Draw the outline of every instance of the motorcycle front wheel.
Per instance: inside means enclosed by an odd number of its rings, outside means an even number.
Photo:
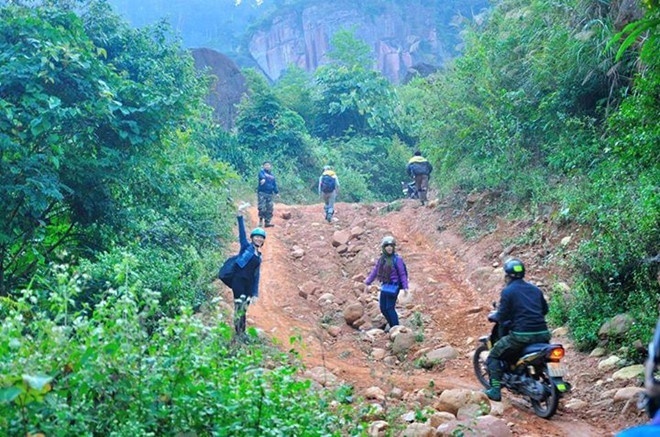
[[[538,401],[531,398],[531,404],[536,415],[542,418],[549,419],[557,412],[560,394],[556,387],[548,377],[547,370],[542,373],[540,381],[546,390],[547,396],[543,401]]]
[[[487,389],[490,388],[489,376],[486,361],[488,356],[489,350],[485,344],[480,344],[474,352],[473,359],[473,364],[475,375],[480,383]]]

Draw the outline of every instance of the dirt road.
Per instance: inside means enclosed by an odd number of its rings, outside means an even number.
[[[507,237],[504,232],[495,231],[477,241],[466,242],[460,236],[447,210],[419,207],[416,201],[404,201],[403,206],[344,204],[337,204],[336,222],[324,222],[322,205],[302,206],[275,205],[275,228],[269,228],[264,253],[260,301],[249,310],[249,323],[256,326],[287,348],[296,347],[307,368],[322,366],[342,381],[355,387],[357,393],[376,385],[387,393],[398,387],[409,399],[421,391],[437,394],[447,388],[481,389],[472,372],[471,355],[478,337],[487,333],[490,328],[486,318],[491,302],[498,299],[503,278],[497,265]],[[621,414],[620,407],[611,411],[595,405],[602,390],[595,388],[595,360],[568,347],[567,360],[575,390],[561,402],[558,414],[549,421],[537,418],[526,404],[505,391],[502,417],[510,426],[514,435],[537,436],[607,436],[644,419],[636,413]],[[412,297],[408,303],[399,302],[398,309],[401,322],[415,331],[417,342],[404,359],[385,358],[391,345],[386,335],[374,338],[346,324],[341,313],[347,305],[358,300],[373,307],[377,295],[375,290],[365,291],[362,282],[380,252],[379,243],[384,235],[394,235],[398,243],[397,250],[405,259],[409,273]],[[459,351],[459,357],[427,371],[418,363],[422,352],[448,345]],[[354,236],[346,247],[333,247],[333,234],[338,231],[348,232]],[[563,408],[573,395],[594,405],[575,411]],[[544,282],[543,272],[535,272],[530,278]],[[251,222],[256,224],[256,210],[251,210]],[[291,338],[300,340],[292,346]],[[384,350],[379,357],[374,350]]]

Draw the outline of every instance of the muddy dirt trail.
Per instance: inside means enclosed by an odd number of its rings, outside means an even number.
[[[438,393],[450,388],[482,389],[473,374],[470,356],[479,336],[486,334],[491,327],[486,318],[492,302],[498,299],[502,285],[501,258],[505,237],[496,230],[478,241],[464,242],[446,209],[421,207],[412,199],[396,206],[385,204],[337,204],[334,222],[324,222],[321,205],[297,206],[277,204],[275,208],[274,228],[269,228],[264,252],[259,300],[248,312],[249,325],[256,326],[287,349],[293,347],[299,351],[307,369],[323,367],[341,382],[354,386],[358,395],[375,385],[388,394],[396,387],[404,393],[403,399],[413,399],[421,393]],[[623,415],[597,406],[601,389],[595,388],[595,360],[572,349],[566,338],[553,338],[567,346],[567,362],[574,391],[561,401],[559,412],[549,421],[537,418],[525,402],[505,391],[500,414],[516,436],[609,436],[621,429],[644,420],[638,413]],[[379,326],[377,290],[365,290],[363,282],[380,252],[379,243],[384,235],[393,235],[397,241],[397,252],[405,259],[410,279],[410,300],[404,303],[400,297],[397,307],[401,323],[415,332],[416,342],[405,356],[399,359],[391,353],[389,335],[372,336],[367,334],[367,328]],[[428,370],[420,366],[420,357],[426,352],[443,346],[451,346],[459,352],[457,358]],[[359,301],[373,317],[357,329],[346,324],[343,315],[344,308]],[[575,412],[563,407],[573,395],[594,405]],[[532,272],[529,279],[544,282],[543,272]],[[251,208],[249,222],[256,223],[256,210]],[[347,235],[350,240],[348,244],[336,246]],[[300,339],[292,347],[291,338]]]

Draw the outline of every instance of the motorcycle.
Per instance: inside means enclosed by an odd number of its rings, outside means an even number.
[[[401,182],[403,195],[407,198],[410,199],[416,199],[420,198],[418,193],[414,182]]]
[[[549,419],[556,413],[558,407],[559,399],[571,389],[571,385],[563,379],[568,371],[561,362],[565,355],[565,350],[561,344],[536,343],[526,346],[519,357],[509,357],[505,362],[505,369],[501,383],[502,388],[506,388],[513,393],[528,398],[536,415],[542,418]],[[489,352],[500,337],[506,334],[506,329],[500,327],[499,322],[493,318],[493,312],[488,318],[494,325],[490,335],[481,337],[473,356],[473,364],[476,377],[486,389],[490,388],[489,375],[486,362]]]

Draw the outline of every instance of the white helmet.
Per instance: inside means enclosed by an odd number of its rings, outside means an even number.
[[[383,248],[388,245],[394,246],[395,247],[396,246],[396,242],[393,236],[387,236],[383,238],[381,242],[381,248]]]

